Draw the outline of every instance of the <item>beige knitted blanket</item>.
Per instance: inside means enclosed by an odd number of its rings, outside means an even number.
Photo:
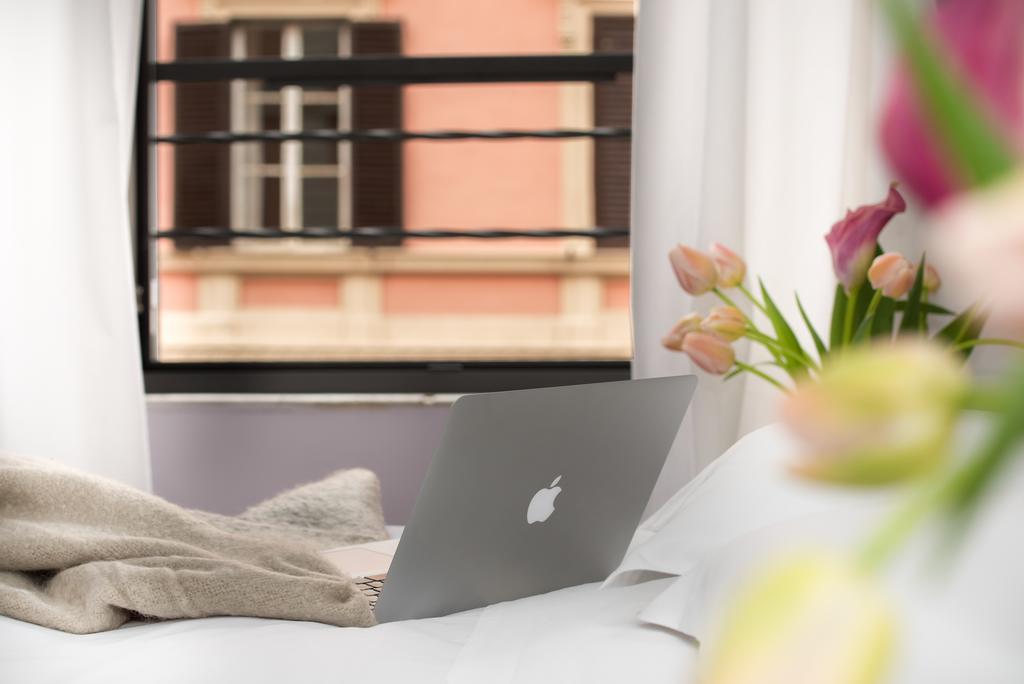
[[[74,633],[90,633],[113,629],[132,619],[166,619],[214,616],[245,616],[313,621],[342,626],[368,626],[374,622],[366,601],[354,585],[319,554],[320,549],[387,538],[379,498],[379,482],[372,472],[361,469],[338,471],[322,481],[296,488],[232,517],[188,510],[127,486],[50,463],[0,454],[0,615]]]

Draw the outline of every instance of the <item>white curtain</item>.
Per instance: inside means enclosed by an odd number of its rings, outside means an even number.
[[[129,198],[135,82],[141,21],[141,0],[43,0],[0,3],[0,85],[2,89],[0,160],[0,450],[44,457],[148,489],[150,481],[144,399],[135,308]]]
[[[884,27],[873,0],[641,0],[637,26],[633,153],[633,261],[634,377],[696,372],[701,376],[696,396],[647,510],[652,511],[742,434],[773,419],[776,391],[759,379],[742,376],[726,383],[696,371],[684,356],[663,350],[659,339],[681,315],[695,309],[705,311],[717,303],[710,294],[695,301],[679,289],[668,264],[666,253],[678,242],[704,249],[717,240],[745,256],[751,273],[760,275],[792,324],[801,324],[792,294],[797,290],[817,329],[826,335],[834,282],[824,235],[847,208],[882,199],[889,180],[876,155],[875,113],[882,94],[888,52]]]

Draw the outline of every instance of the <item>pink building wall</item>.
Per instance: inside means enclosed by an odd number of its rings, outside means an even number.
[[[563,222],[562,159],[558,141],[508,141],[406,142],[404,159],[405,217],[408,228],[449,227],[557,227]],[[403,22],[404,52],[417,55],[559,53],[559,0],[381,0],[383,17]],[[425,85],[405,87],[404,126],[410,130],[520,128],[556,128],[560,126],[560,86],[556,84],[501,84],[497,85]],[[560,304],[557,278],[546,275],[483,277],[433,275],[384,277],[384,314],[503,313],[557,314]],[[319,308],[339,305],[337,288],[319,276],[245,276],[241,286],[242,308],[298,307]],[[201,0],[159,0],[158,59],[173,60],[174,25],[180,21],[201,20]],[[168,310],[191,310],[197,305],[195,276],[184,273],[161,275],[161,306]],[[544,251],[558,247],[553,242],[523,240],[483,243],[471,240],[409,240],[408,250],[489,250],[530,245]],[[170,146],[158,147],[158,220],[161,227],[172,226],[173,160]],[[173,132],[173,89],[165,83],[158,88],[158,117],[160,133]],[[628,301],[628,284],[625,279],[607,284],[604,299],[607,308],[624,308]]]

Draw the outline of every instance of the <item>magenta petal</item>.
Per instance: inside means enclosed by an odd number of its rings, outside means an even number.
[[[938,4],[932,18],[938,36],[950,56],[981,101],[988,106],[994,119],[1004,126],[1008,135],[1019,140],[1024,128],[1024,3],[1019,0],[946,0]],[[883,150],[892,168],[914,194],[928,206],[933,206],[966,187],[959,179],[951,159],[947,158],[936,135],[927,122],[906,68],[902,67],[894,72],[883,113],[880,132]]]
[[[848,211],[846,216],[835,224],[826,237],[826,241],[831,251],[834,269],[837,277],[847,292],[863,282],[873,257],[879,234],[895,214],[905,211],[906,203],[893,183],[885,200],[875,204],[862,206],[854,211]]]

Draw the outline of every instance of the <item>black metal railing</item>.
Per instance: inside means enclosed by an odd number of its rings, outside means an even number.
[[[361,57],[321,59],[189,60],[150,64],[146,71],[152,81],[201,82],[237,79],[255,79],[276,87],[289,84],[350,85],[477,84],[521,82],[596,82],[613,80],[618,74],[632,72],[633,56],[627,52],[584,55],[494,56],[456,57]],[[595,127],[588,129],[466,130],[409,131],[397,129],[347,130],[263,131],[244,132],[220,131],[147,136],[148,144],[190,145],[215,143],[312,141],[335,142],[428,140],[433,141],[477,140],[501,141],[527,139],[630,139],[632,129],[619,127]],[[608,238],[627,236],[630,230],[624,226],[599,226],[577,229],[538,228],[529,230],[495,228],[457,229],[442,228],[409,230],[398,227],[357,226],[350,229],[324,228],[234,229],[218,226],[179,228],[166,227],[147,233],[147,239],[182,239],[220,241],[236,238],[274,239],[279,238],[337,239],[366,237],[425,238],[474,238],[478,239],[587,237]]]

